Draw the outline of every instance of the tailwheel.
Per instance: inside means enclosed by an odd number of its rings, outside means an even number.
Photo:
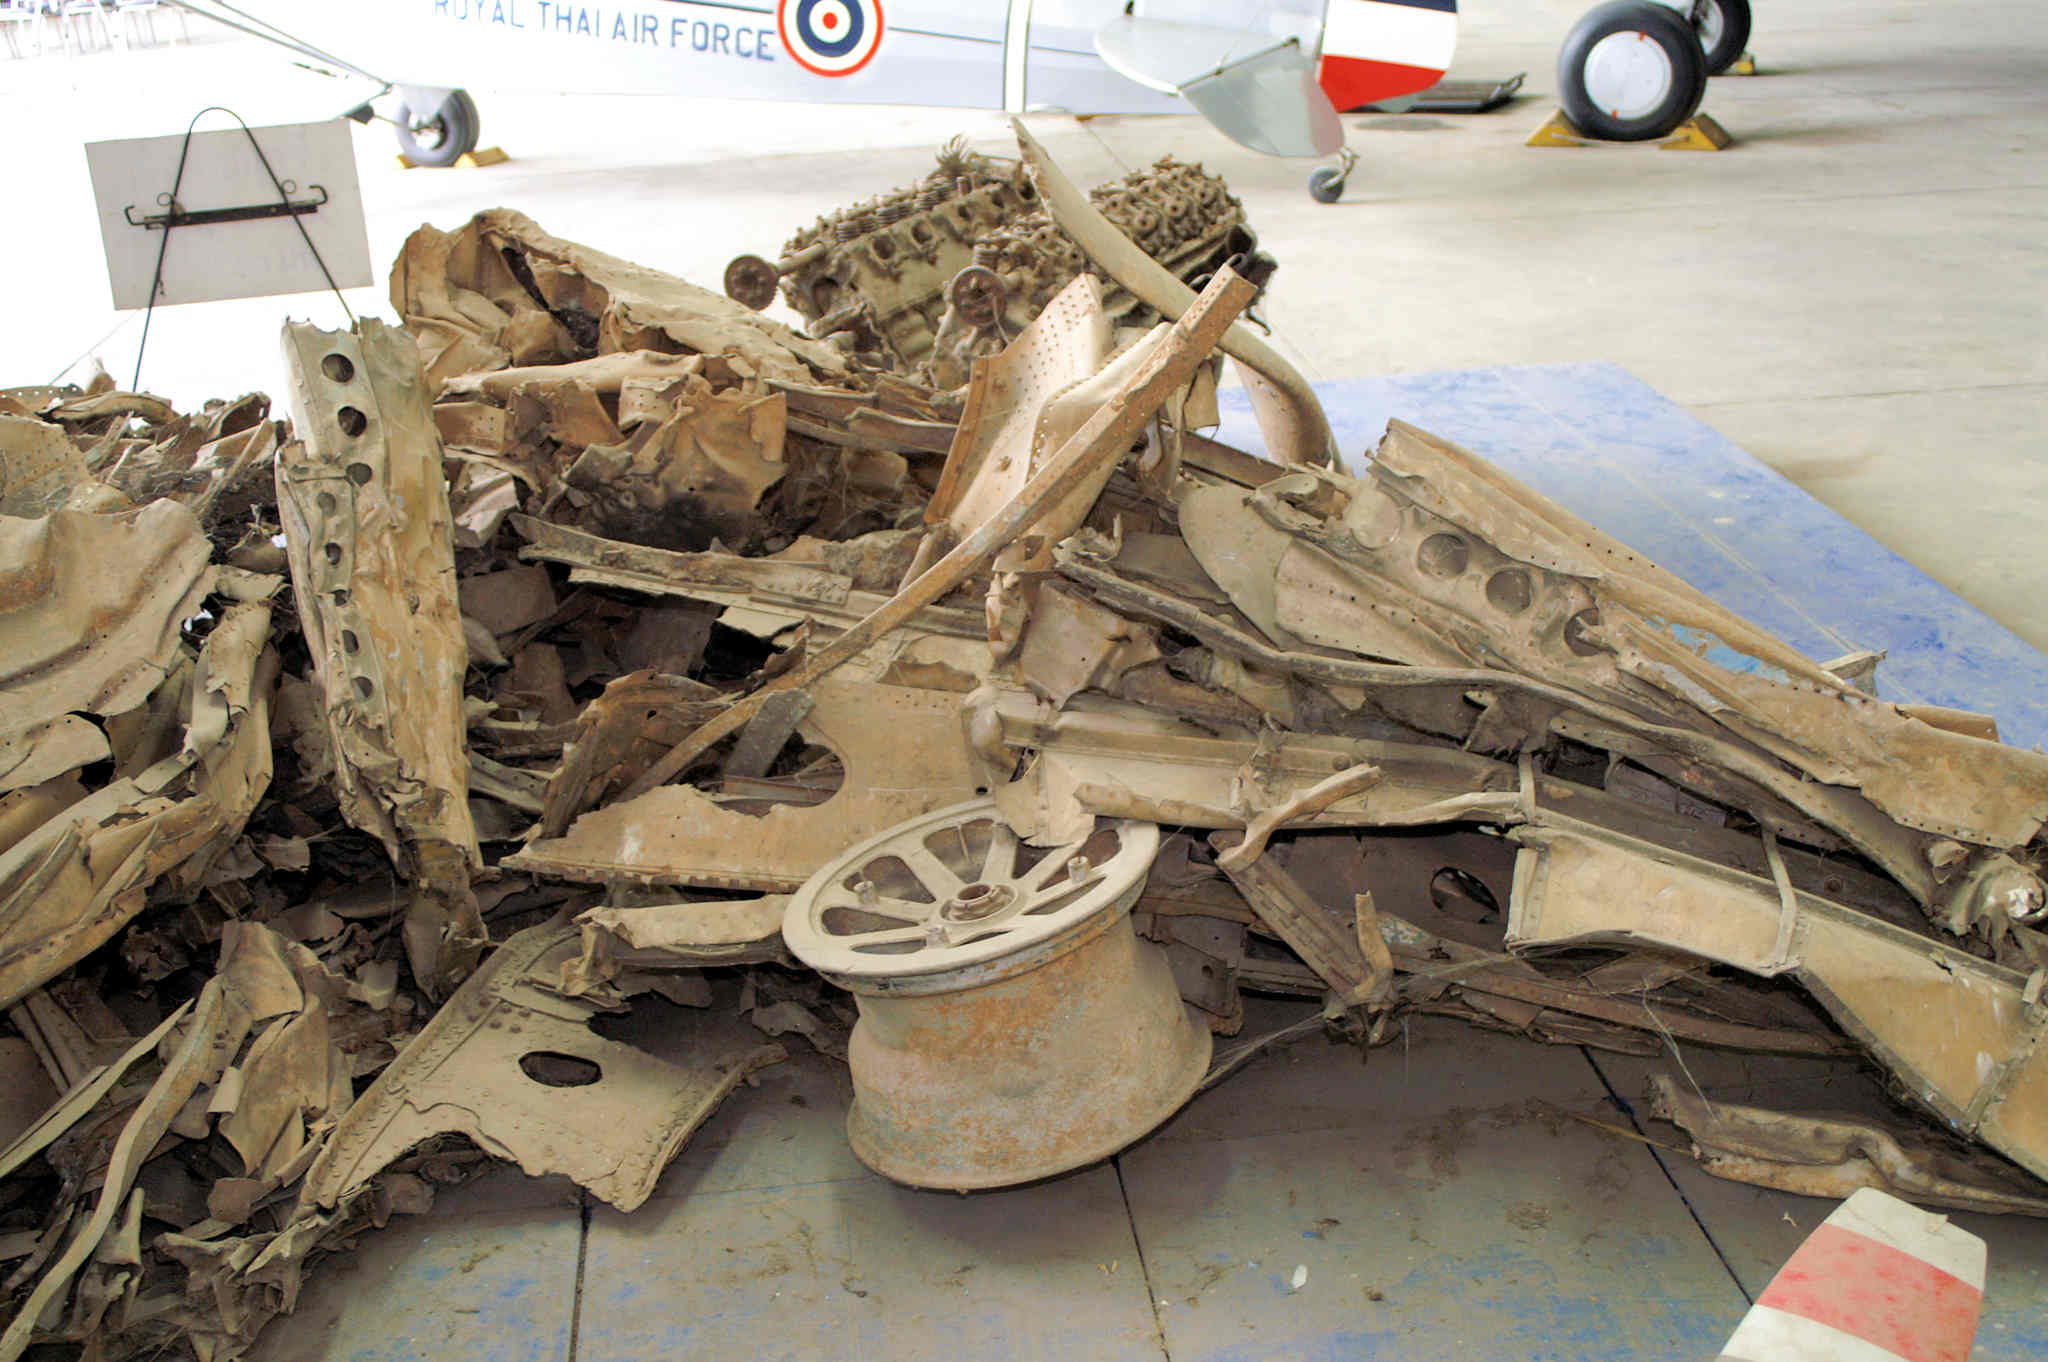
[[[1339,165],[1332,167],[1322,167],[1313,172],[1308,180],[1309,193],[1318,203],[1333,204],[1340,200],[1344,192],[1349,174],[1357,161],[1357,154],[1347,146],[1339,149]]]

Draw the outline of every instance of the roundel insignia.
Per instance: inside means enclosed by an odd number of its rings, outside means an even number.
[[[866,65],[878,48],[884,26],[880,0],[777,0],[777,26],[783,46],[794,61],[813,74],[830,77],[848,76]]]

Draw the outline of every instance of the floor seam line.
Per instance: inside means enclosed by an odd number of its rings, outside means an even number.
[[[1095,119],[1082,121],[1082,129],[1120,169],[1129,174],[1132,168],[1108,142],[1095,125]]]
[[[1140,1232],[1125,1181],[1120,1156],[1112,1156],[1109,1163],[1115,1175],[1131,1233],[1146,1297],[1146,1303],[1154,1323],[1154,1336],[1162,1359],[1171,1362],[1171,1355],[1165,1334],[1163,1317],[1160,1311],[1160,1300],[1150,1274]]]
[[[1698,409],[1788,404],[1792,403],[1867,400],[1886,398],[1960,395],[2048,387],[2048,379],[2025,379],[1997,383],[1942,385],[1930,387],[1813,394],[1798,396],[1717,399],[1678,403],[1683,406]]]
[[[864,1182],[871,1175],[856,1172],[834,1177],[727,1187],[705,1190],[692,1189],[680,1195],[653,1197],[649,1201],[690,1200],[790,1191],[800,1191],[846,1183]]]
[[[586,1189],[579,1194],[579,1231],[566,1362],[578,1362],[580,1347],[581,1309],[584,1293],[588,1243],[592,1219],[591,1195]]]
[[[1664,1159],[1663,1152],[1643,1129],[1633,1106],[1621,1097],[1589,1048],[1581,1044],[1579,1049],[1614,1105],[1625,1117],[1638,1136],[1643,1137],[1645,1149],[1675,1193],[1747,1306],[1755,1305],[1755,1297],[1736,1271],[1723,1249]]]
[[[1959,185],[1918,190],[1809,196],[1751,197],[1749,204],[1779,208],[1823,206],[1844,203],[1886,202],[1965,195],[2009,194],[2015,191],[2037,191],[2048,187],[2048,183],[2025,182],[2007,185]],[[1575,218],[1665,215],[1688,209],[1708,210],[1726,203],[1724,199],[1687,199],[1672,203],[1643,208],[1579,207],[1505,214],[1498,218],[1468,215],[1463,221],[1552,222]],[[1417,202],[1452,204],[1454,198],[1429,198]]]

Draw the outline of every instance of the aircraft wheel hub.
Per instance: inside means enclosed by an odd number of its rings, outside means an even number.
[[[860,1014],[848,1052],[856,1092],[847,1131],[857,1157],[880,1174],[911,1185],[963,1190],[1032,1181],[1096,1161],[1144,1135],[1187,1099],[1208,1067],[1212,1037],[1179,998],[1163,953],[1137,938],[1128,919],[1158,848],[1159,830],[1149,823],[1104,821],[1088,839],[1048,850],[1023,845],[987,799],[921,816],[853,848],[820,870],[792,899],[784,919],[784,939],[796,956],[854,994]]]
[[[1596,105],[1618,119],[1642,118],[1656,109],[1672,86],[1673,76],[1670,59],[1661,46],[1644,33],[1628,31],[1609,34],[1593,46],[1584,63],[1584,82],[1587,95]]]

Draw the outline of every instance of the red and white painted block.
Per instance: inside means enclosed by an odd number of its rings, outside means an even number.
[[[1421,91],[1437,83],[1448,69],[1456,46],[1458,22],[1456,0],[1327,0],[1318,82],[1339,112]]]
[[[1795,1252],[1758,1299],[1727,1344],[1721,1362],[1967,1362],[1982,1304],[1987,1253],[1983,1240],[1948,1223],[1946,1217],[1924,1211],[1867,1187],[1854,1193]]]

